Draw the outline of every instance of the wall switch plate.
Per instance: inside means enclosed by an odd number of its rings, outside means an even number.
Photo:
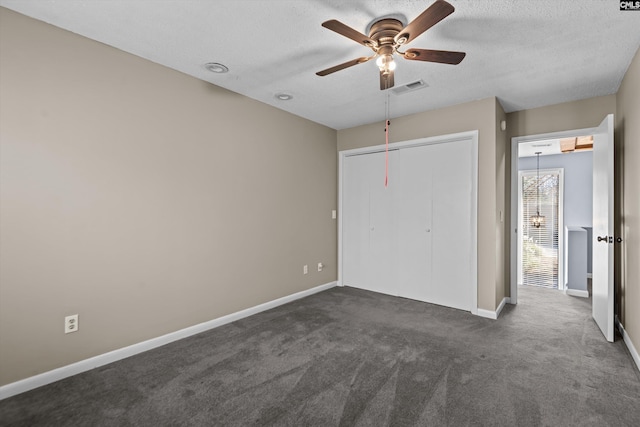
[[[306,274],[304,275],[308,274],[308,265],[304,265],[303,268],[303,274]]]
[[[323,270],[324,265],[322,263],[318,263],[317,267],[318,271],[319,272]]]
[[[336,210],[332,210],[332,219],[336,219],[337,218],[337,214]]]
[[[75,332],[78,330],[79,325],[78,318],[79,320],[78,314],[73,314],[75,315],[66,316],[65,318],[64,329],[65,334]]]

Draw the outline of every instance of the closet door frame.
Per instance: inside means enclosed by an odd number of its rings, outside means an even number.
[[[471,175],[472,179],[471,210],[470,214],[471,226],[470,250],[471,274],[469,286],[469,291],[471,295],[471,313],[478,315],[477,298],[478,294],[477,283],[477,223],[478,175],[478,130],[466,132],[409,140],[389,144],[389,149],[393,150],[433,144],[440,144],[449,142],[468,141],[471,145]],[[343,269],[343,216],[342,212],[344,191],[343,190],[343,176],[346,157],[385,151],[385,144],[354,149],[339,151],[338,166],[339,179],[338,186],[338,286],[344,286],[342,273]],[[395,172],[389,169],[390,180]]]

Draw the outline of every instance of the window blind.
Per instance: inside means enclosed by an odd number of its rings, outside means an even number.
[[[559,207],[559,172],[540,172],[539,182],[535,170],[525,172],[522,176],[522,217],[523,231],[522,254],[522,284],[558,288],[558,231],[559,223],[558,219]],[[534,227],[531,222],[531,216],[535,215],[539,206],[540,214],[544,216],[544,223],[539,227]]]

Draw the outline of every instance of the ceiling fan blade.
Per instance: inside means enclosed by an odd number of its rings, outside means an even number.
[[[366,62],[373,58],[374,56],[370,57],[362,57],[331,67],[316,73],[319,76],[324,76],[358,64]]]
[[[394,40],[399,44],[407,44],[433,26],[449,15],[454,12],[455,8],[450,4],[443,0],[438,0],[424,11],[395,36]]]
[[[367,47],[373,47],[377,45],[377,44],[374,40],[352,28],[336,20],[330,20],[323,23],[322,22],[322,26],[335,32],[346,37],[351,39]]]
[[[457,65],[463,60],[466,55],[466,52],[442,51],[438,50],[418,49],[408,49],[404,54],[404,59],[448,64]]]
[[[385,71],[380,71],[380,90],[385,90],[393,87],[394,85],[394,73],[393,71],[383,72]]]

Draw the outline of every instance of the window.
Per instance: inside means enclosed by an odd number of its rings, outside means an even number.
[[[520,210],[521,214],[519,230],[522,230],[520,242],[520,259],[518,271],[519,284],[557,288],[559,280],[558,273],[559,251],[559,233],[561,225],[561,203],[562,169],[550,170],[540,170],[539,179],[536,170],[520,171]],[[536,227],[532,224],[531,217],[537,214],[538,210],[545,220],[540,227]]]

